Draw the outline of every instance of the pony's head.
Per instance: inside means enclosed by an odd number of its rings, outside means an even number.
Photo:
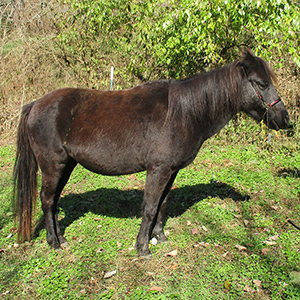
[[[243,91],[244,96],[241,102],[241,110],[253,117],[258,122],[262,120],[269,127],[267,128],[278,130],[287,128],[289,120],[289,116],[287,111],[273,84],[276,79],[273,71],[267,63],[262,59],[254,55],[252,51],[248,49],[245,49],[239,64],[240,65],[243,79]]]

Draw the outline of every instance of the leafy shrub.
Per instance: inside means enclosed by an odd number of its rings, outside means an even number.
[[[97,79],[97,73],[109,60],[116,52],[123,63],[123,69],[124,75],[130,73],[145,81],[154,78],[166,77],[181,78],[213,66],[217,66],[235,58],[241,47],[251,47],[266,58],[271,59],[275,54],[280,56],[283,52],[293,55],[295,63],[300,64],[297,50],[299,46],[299,25],[300,17],[298,4],[291,0],[251,1],[235,1],[231,0],[223,1],[196,1],[186,0],[182,1],[174,0],[166,2],[162,0],[140,1],[131,1],[127,0],[117,1],[100,0],[96,1],[85,1],[67,0],[68,13],[62,16],[62,28],[60,36],[60,45],[64,50],[68,60],[73,62],[75,68],[79,62],[82,68],[88,75],[91,81]]]

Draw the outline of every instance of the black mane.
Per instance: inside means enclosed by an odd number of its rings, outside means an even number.
[[[225,113],[232,112],[234,115],[238,110],[242,78],[241,70],[239,67],[239,61],[237,60],[229,65],[207,72],[203,72],[193,77],[178,81],[172,81],[170,85],[169,96],[169,106],[168,110],[167,121],[170,121],[174,118],[180,118],[187,129],[188,128],[192,128],[195,122],[202,126],[209,123],[215,118],[219,118]]]

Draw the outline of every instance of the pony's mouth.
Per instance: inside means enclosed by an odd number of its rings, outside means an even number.
[[[281,128],[278,123],[274,120],[269,120],[271,119],[267,120],[265,117],[264,121],[265,125],[270,129],[276,130],[277,131]]]
[[[277,132],[280,128],[280,127],[276,121],[275,120],[271,120],[271,124],[270,125],[272,126],[269,126],[270,128],[276,130]]]

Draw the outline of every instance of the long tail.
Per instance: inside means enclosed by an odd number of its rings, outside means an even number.
[[[30,144],[27,132],[27,120],[34,103],[33,102],[23,107],[23,108],[18,129],[17,144],[17,150],[13,176],[14,178],[14,187],[13,208],[15,213],[16,221],[19,223],[18,227],[18,242],[24,242],[24,240],[30,241],[32,230],[32,217],[35,209],[37,189],[37,177],[38,165]]]

